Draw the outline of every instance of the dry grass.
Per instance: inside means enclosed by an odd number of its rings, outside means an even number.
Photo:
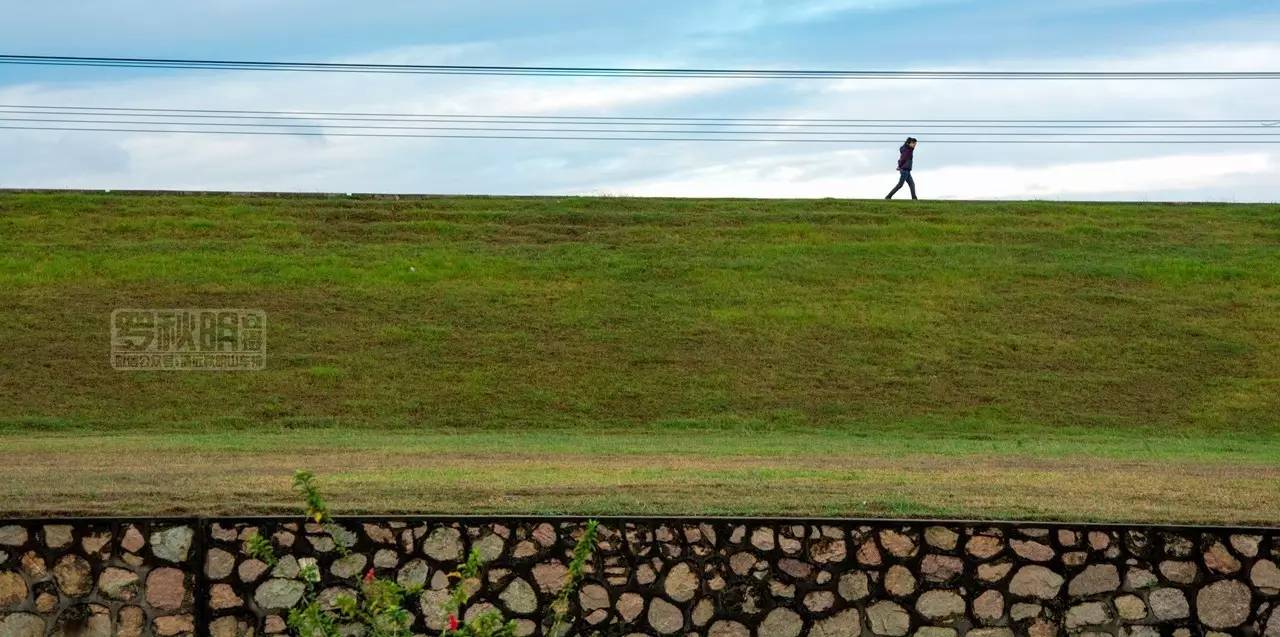
[[[696,443],[686,444],[687,432],[650,432],[610,442],[608,435],[581,441],[573,434],[350,435],[339,431],[203,437],[152,435],[100,436],[78,441],[65,436],[1,438],[0,464],[6,468],[0,496],[4,514],[284,513],[296,506],[288,485],[293,470],[302,466],[319,472],[333,501],[343,512],[846,515],[967,517],[1113,521],[1276,523],[1280,504],[1280,466],[1239,454],[1210,457],[1161,449],[1145,460],[1033,447],[1025,452],[1002,452],[919,441],[915,453],[875,439],[793,432],[754,434],[748,442],[739,434],[702,432]]]

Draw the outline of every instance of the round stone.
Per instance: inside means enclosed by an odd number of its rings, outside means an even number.
[[[394,550],[388,549],[380,549],[375,554],[373,562],[375,567],[385,569],[393,568],[397,566],[399,562],[399,556]]]
[[[857,601],[869,596],[869,585],[867,573],[860,571],[854,571],[841,576],[838,585],[838,591],[841,597],[848,601]]]
[[[1250,570],[1250,581],[1263,593],[1269,595],[1275,595],[1280,594],[1280,568],[1277,567],[1276,563],[1270,560],[1258,560]]]
[[[499,597],[509,610],[514,613],[524,615],[530,614],[536,611],[538,606],[538,601],[536,593],[531,585],[523,578],[515,577],[502,592]]]
[[[886,529],[881,531],[879,535],[881,544],[890,554],[900,558],[906,558],[915,554],[916,550],[916,542],[912,537],[904,533],[890,529]]]
[[[1114,603],[1117,611],[1121,619],[1128,621],[1137,621],[1145,618],[1147,614],[1147,609],[1145,604],[1140,597],[1133,595],[1123,595],[1116,598]]]
[[[267,564],[257,559],[250,559],[242,562],[237,569],[240,580],[247,583],[255,581],[265,573],[269,568]]]
[[[1001,562],[997,563],[988,563],[980,564],[977,569],[977,575],[979,579],[985,582],[996,582],[1001,580],[1007,576],[1011,571],[1013,567],[1012,563],[1008,562]]]
[[[342,557],[334,561],[330,568],[331,573],[336,577],[340,579],[348,579],[362,575],[367,559],[365,555],[357,553],[353,553]]]
[[[194,618],[190,615],[175,615],[171,616],[156,617],[153,621],[153,626],[155,634],[161,637],[171,637],[177,635],[188,635],[194,633],[195,628],[194,623]]]
[[[1148,602],[1154,616],[1161,621],[1180,620],[1189,617],[1190,611],[1188,600],[1181,590],[1173,588],[1161,588],[1151,591],[1148,597]]]
[[[73,534],[71,525],[44,525],[43,530],[44,538],[46,546],[50,548],[62,548],[70,545],[73,540]]]
[[[938,583],[948,582],[962,574],[964,570],[964,563],[959,557],[930,554],[924,557],[920,565],[920,572],[927,581]]]
[[[36,597],[35,604],[36,611],[42,614],[48,614],[53,612],[56,608],[59,601],[57,595],[47,592],[42,592]]]
[[[472,622],[483,616],[492,615],[496,615],[500,616],[495,606],[491,604],[482,602],[471,606],[463,613],[464,622]]]
[[[139,552],[145,545],[145,539],[136,526],[129,525],[126,529],[121,541],[121,547],[130,552],[135,553]]]
[[[1024,597],[1030,597],[1047,600],[1056,597],[1064,581],[1062,576],[1043,566],[1033,565],[1021,567],[1013,577],[1009,585],[1009,592],[1015,596]]]
[[[565,565],[559,562],[552,561],[538,564],[533,569],[533,576],[538,587],[543,593],[556,593],[565,585],[568,569]]]
[[[757,631],[757,637],[798,637],[803,627],[803,621],[798,614],[788,608],[776,608],[767,615],[760,625]]]
[[[635,620],[640,614],[644,607],[644,599],[641,595],[630,592],[620,595],[616,605],[616,609],[619,615],[624,621],[629,623]]]
[[[235,556],[229,552],[219,548],[213,548],[207,551],[205,561],[205,572],[208,578],[216,580],[221,579],[229,576],[234,569],[235,563]]]
[[[1257,556],[1259,545],[1262,539],[1261,535],[1232,535],[1229,540],[1233,548],[1243,556],[1251,558]]]
[[[316,596],[316,600],[322,609],[330,611],[336,610],[339,604],[339,600],[343,598],[358,599],[358,594],[351,588],[344,586],[332,586],[324,589]]]
[[[504,546],[504,540],[493,532],[485,535],[473,543],[473,549],[479,551],[482,561],[488,563],[496,560],[500,558],[503,552]]]
[[[450,592],[445,589],[431,589],[423,592],[420,597],[419,604],[424,624],[429,630],[440,631],[448,625],[447,615],[445,607],[450,597]]]
[[[1247,585],[1235,580],[1222,580],[1206,586],[1199,591],[1196,598],[1196,607],[1200,621],[1211,628],[1220,629],[1234,628],[1245,622],[1250,612],[1251,592]]]
[[[278,559],[275,565],[271,569],[271,576],[275,577],[288,579],[295,578],[299,575],[301,568],[299,560],[292,555],[285,555]],[[310,557],[310,563],[315,564],[316,560]]]
[[[1203,555],[1205,565],[1211,570],[1223,574],[1229,574],[1234,573],[1240,570],[1241,564],[1221,542],[1215,542]]]
[[[44,620],[37,615],[26,613],[15,613],[0,618],[0,635],[7,637],[44,637],[46,624]]]
[[[979,559],[987,559],[996,555],[1003,549],[1003,542],[1002,538],[986,535],[975,535],[970,538],[966,545],[966,551],[971,555]]]
[[[1004,596],[998,590],[987,590],[973,600],[973,613],[976,619],[985,624],[994,624],[1004,617]]]
[[[125,606],[120,609],[117,615],[116,630],[116,637],[142,637],[146,624],[146,618],[144,610],[137,606]]]
[[[754,555],[748,552],[739,552],[730,557],[729,564],[732,571],[738,575],[746,575],[756,563],[756,559]]]
[[[303,582],[295,580],[272,578],[259,585],[254,595],[254,600],[262,610],[286,610],[295,606],[302,597],[305,587]]]
[[[108,598],[129,601],[135,598],[138,592],[139,577],[131,571],[113,567],[107,567],[99,577],[98,584],[99,591]]]
[[[836,563],[844,561],[847,555],[846,543],[843,539],[829,538],[823,538],[813,544],[810,548],[810,557],[816,563],[821,564]]]
[[[152,570],[146,577],[146,600],[153,608],[163,610],[178,610],[184,605],[187,594],[185,575],[180,569],[168,567],[162,567]]]
[[[660,598],[656,598],[651,601],[647,616],[649,625],[661,634],[671,634],[680,631],[684,625],[684,619],[681,610],[674,605]]]
[[[803,604],[810,612],[817,613],[823,613],[833,607],[835,603],[835,594],[829,591],[819,590],[810,592],[804,597]]]
[[[858,609],[849,608],[829,618],[816,622],[809,633],[810,637],[858,637],[863,633]]]
[[[711,627],[707,637],[750,637],[750,632],[748,628],[742,624],[735,621],[722,620],[715,622]]]
[[[1148,570],[1140,568],[1130,568],[1126,574],[1125,579],[1125,585],[1128,590],[1139,590],[1153,587],[1158,584],[1158,579],[1155,574]]]
[[[22,569],[32,581],[42,581],[48,578],[48,570],[44,560],[41,556],[34,551],[27,551],[20,559]]]
[[[586,584],[580,589],[578,594],[580,607],[585,610],[593,610],[607,608],[609,607],[610,601],[608,590],[603,586],[596,584]]]
[[[533,531],[531,535],[534,540],[543,547],[550,547],[556,543],[557,534],[553,526],[548,523],[541,523]]]
[[[89,563],[77,555],[64,555],[55,565],[53,569],[54,578],[60,591],[65,595],[74,597],[88,594],[92,588],[91,571]]]
[[[957,545],[959,535],[954,531],[946,527],[938,526],[932,526],[925,529],[925,539],[926,543],[933,547],[943,550],[953,550]]]
[[[664,581],[664,589],[667,595],[672,599],[679,602],[687,601],[693,598],[699,587],[699,579],[687,563],[680,562],[668,572]]]
[[[1159,563],[1159,570],[1167,579],[1176,583],[1187,584],[1193,583],[1196,579],[1198,575],[1198,567],[1195,562],[1185,561],[1176,561],[1169,560]]]
[[[0,526],[0,545],[6,546],[17,547],[24,545],[28,539],[28,532],[24,527],[17,525]]]
[[[417,586],[421,586],[425,584],[429,568],[425,561],[418,559],[414,559],[405,564],[399,571],[396,578],[397,583],[404,587]]]
[[[1118,571],[1115,565],[1111,564],[1091,565],[1072,579],[1068,587],[1069,594],[1074,597],[1082,597],[1115,591],[1120,587],[1120,581]]]
[[[110,532],[104,532],[84,536],[81,540],[81,546],[84,552],[92,556],[102,557],[109,553],[112,536]]]
[[[894,596],[901,597],[905,597],[914,593],[916,589],[916,581],[915,577],[910,570],[903,566],[897,565],[893,565],[887,572],[884,578],[884,587],[887,592]]]
[[[1089,626],[1103,625],[1111,621],[1110,613],[1106,605],[1101,602],[1087,602],[1070,608],[1066,613],[1065,624],[1069,630]]]
[[[773,530],[765,527],[754,529],[752,533],[750,541],[752,545],[759,550],[764,551],[772,551],[775,547],[775,542]]]
[[[910,616],[906,609],[893,602],[887,601],[880,601],[867,608],[866,613],[873,634],[889,637],[900,637],[906,635],[910,626]]]
[[[210,633],[210,637],[250,637],[253,631],[245,621],[233,616],[225,616],[217,619],[210,623],[209,627]]]
[[[912,637],[957,637],[957,632],[954,628],[930,626],[922,626],[914,632]],[[967,636],[976,634],[982,629],[976,629],[967,633]]]
[[[191,528],[184,526],[180,526],[169,529],[152,533],[150,537],[152,553],[160,559],[172,562],[180,562],[185,560],[188,554],[193,537],[193,532]]]
[[[28,594],[28,587],[24,579],[17,572],[0,572],[0,609],[19,607],[26,599]]]
[[[239,597],[230,585],[223,583],[212,586],[210,590],[210,606],[215,609],[225,609],[236,608],[242,605],[243,601]]]
[[[426,539],[423,544],[423,552],[429,557],[438,561],[455,562],[461,560],[463,549],[460,532],[456,528],[448,527],[438,527]]]
[[[927,618],[936,620],[956,617],[964,614],[966,607],[964,599],[955,592],[944,590],[931,590],[923,593],[917,598],[915,606],[917,611]]]
[[[1028,560],[1038,562],[1045,562],[1051,560],[1055,555],[1054,549],[1040,542],[1023,540],[1011,540],[1010,545],[1014,553]]]
[[[876,566],[882,563],[882,557],[874,539],[866,539],[860,546],[856,555],[857,561],[861,564],[869,566]]]
[[[798,580],[806,579],[811,575],[813,568],[810,564],[793,558],[785,558],[778,561],[778,568],[791,577]]]

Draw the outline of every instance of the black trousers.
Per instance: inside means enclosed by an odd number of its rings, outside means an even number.
[[[917,199],[915,184],[912,178],[910,170],[900,170],[900,179],[898,183],[885,199],[890,199],[901,189],[904,184],[908,185],[913,199]]]

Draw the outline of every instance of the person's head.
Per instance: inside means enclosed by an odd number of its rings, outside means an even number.
[[[913,137],[908,137],[906,140],[905,145],[909,147],[914,148],[917,144],[917,139]]]

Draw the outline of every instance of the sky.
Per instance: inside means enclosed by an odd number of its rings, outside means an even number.
[[[1280,70],[1280,2],[1272,0],[1074,0],[1066,2],[947,0],[646,0],[498,0],[494,1],[402,0],[362,3],[321,0],[213,0],[205,2],[71,1],[35,3],[1,0],[0,54],[483,65],[847,69],[872,70],[1150,70],[1157,71]],[[818,144],[282,137],[0,130],[0,188],[46,188],[752,197],[880,198],[896,183],[897,142]],[[1035,119],[1280,119],[1280,80],[1132,81],[751,80],[643,78],[542,78],[21,67],[0,65],[0,104],[517,115],[923,119],[962,118]],[[1121,145],[930,145],[927,131],[902,130],[921,139],[913,172],[922,197],[944,199],[1195,200],[1280,201],[1280,144],[1175,146],[1136,143]]]

